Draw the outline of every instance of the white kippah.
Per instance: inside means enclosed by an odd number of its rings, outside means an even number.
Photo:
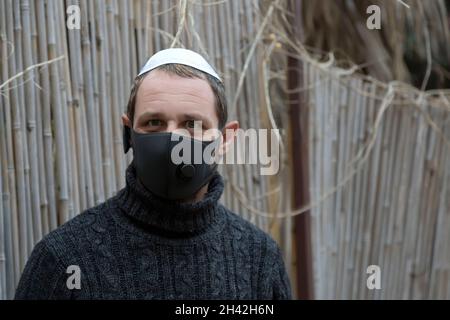
[[[189,66],[209,74],[214,77],[221,81],[222,81],[218,75],[208,62],[199,54],[193,51],[187,49],[179,48],[172,48],[159,51],[149,58],[149,59],[142,69],[140,71],[138,75],[139,76],[156,68],[162,65],[169,64],[181,64]]]

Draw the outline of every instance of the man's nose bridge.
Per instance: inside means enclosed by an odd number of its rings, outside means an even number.
[[[168,123],[166,127],[166,131],[169,132],[177,134],[177,135],[191,137],[191,133],[180,123],[178,123],[175,121],[171,122],[168,122]]]
[[[190,135],[187,131],[186,133],[186,129],[182,124],[175,120],[169,120],[167,123],[165,131],[181,135],[186,135],[190,136]]]
[[[167,132],[173,132],[177,130],[178,129],[178,125],[176,121],[172,120],[168,121],[166,129]]]

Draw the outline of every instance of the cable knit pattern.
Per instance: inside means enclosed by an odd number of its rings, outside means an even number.
[[[210,262],[212,279],[211,280],[211,286],[212,290],[211,295],[212,299],[219,299],[221,292],[221,285],[223,282],[223,273],[222,269],[223,265],[221,259],[221,251],[220,244],[214,241],[210,243],[211,253]]]
[[[217,173],[210,182],[204,199],[195,203],[183,203],[166,201],[151,194],[136,177],[136,171],[132,162],[126,172],[126,186],[113,197],[101,204],[87,210],[49,234],[36,245],[25,267],[16,292],[16,299],[291,299],[291,287],[286,271],[279,246],[268,234],[219,204],[224,187],[222,177]],[[69,289],[66,282],[71,275],[65,272],[70,265],[79,266],[81,274],[81,289]]]
[[[239,224],[233,224],[232,227],[233,241],[233,245],[236,258],[236,269],[241,271],[236,273],[236,282],[237,290],[239,295],[238,298],[241,299],[250,299],[249,295],[250,291],[245,289],[250,286],[250,263],[248,260],[248,256],[246,248],[247,239],[244,238],[245,235],[243,227]]]

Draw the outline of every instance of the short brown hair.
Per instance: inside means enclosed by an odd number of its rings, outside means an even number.
[[[227,102],[223,83],[214,77],[204,72],[189,66],[180,64],[166,64],[153,69],[156,70],[161,70],[171,74],[186,78],[198,78],[207,80],[214,94],[216,102],[216,109],[219,122],[219,129],[221,129],[225,126],[227,119]],[[143,80],[148,73],[136,77],[133,84],[130,95],[127,107],[127,114],[132,124],[134,120],[135,108],[137,92]]]

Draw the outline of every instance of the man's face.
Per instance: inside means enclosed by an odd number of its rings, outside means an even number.
[[[179,77],[160,70],[153,70],[145,77],[138,90],[136,98],[135,111],[133,126],[134,130],[141,133],[162,132],[173,132],[181,134],[189,134],[195,138],[208,140],[212,138],[211,134],[202,137],[197,134],[210,129],[218,129],[218,118],[215,105],[215,96],[208,82],[204,79]]]

